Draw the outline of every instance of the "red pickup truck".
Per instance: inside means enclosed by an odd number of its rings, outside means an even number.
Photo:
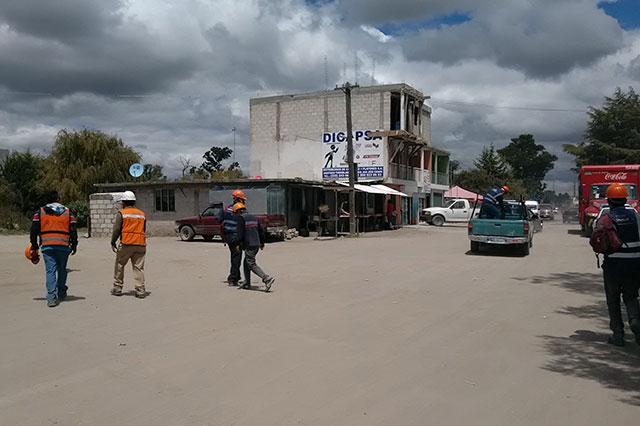
[[[223,203],[218,203],[208,206],[200,215],[190,217],[182,218],[175,221],[176,231],[183,241],[191,241],[197,236],[202,236],[205,241],[209,241],[221,237],[222,219],[224,208]],[[277,215],[257,214],[255,215],[266,231],[267,235],[279,239],[284,239],[286,230],[287,229],[284,215]]]

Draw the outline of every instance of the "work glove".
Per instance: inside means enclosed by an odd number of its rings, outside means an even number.
[[[112,251],[115,253],[119,252],[118,251],[118,248],[116,244],[111,244]]]
[[[261,244],[260,246],[260,250],[264,250],[265,244]]]
[[[71,255],[75,255],[77,251],[77,247],[72,247],[71,250]]]

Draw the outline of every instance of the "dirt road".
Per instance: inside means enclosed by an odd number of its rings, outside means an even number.
[[[43,267],[33,267],[21,256],[27,237],[0,237],[0,424],[114,424],[363,425],[527,425],[558,424],[569,425],[636,424],[640,418],[640,349],[628,338],[627,348],[617,349],[604,343],[608,332],[601,277],[586,241],[561,224],[545,224],[545,230],[536,236],[531,256],[469,255],[465,228],[423,228],[373,234],[355,240],[317,241],[301,239],[269,245],[257,261],[278,279],[271,294],[226,287],[227,249],[219,243],[181,242],[171,238],[151,238],[147,264],[149,298],[110,297],[113,256],[105,239],[81,240],[80,252],[70,261],[70,300],[51,310],[44,303]]]

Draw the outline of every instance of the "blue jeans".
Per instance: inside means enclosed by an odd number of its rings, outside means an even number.
[[[70,249],[66,247],[49,247],[42,250],[42,254],[44,259],[46,274],[47,301],[57,300],[59,293],[66,293],[67,289],[66,283],[67,279],[67,263],[70,252]]]

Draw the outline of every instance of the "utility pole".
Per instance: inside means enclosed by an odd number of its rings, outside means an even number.
[[[235,126],[230,130],[232,130],[233,136],[233,163],[237,162],[236,161],[236,130]]]
[[[351,106],[351,90],[360,86],[356,85],[351,85],[348,81],[341,87],[336,87],[336,90],[342,90],[345,94],[346,125],[347,139],[347,158],[349,177],[349,225],[350,223],[349,232],[350,236],[352,237],[356,236],[356,215],[355,208],[356,204],[355,199],[355,182],[357,178],[357,166],[354,160],[353,133]]]

